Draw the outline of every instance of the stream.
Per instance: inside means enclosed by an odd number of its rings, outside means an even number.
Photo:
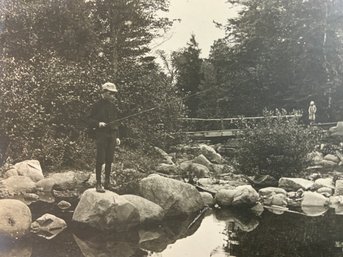
[[[254,215],[247,209],[228,209],[218,210],[207,210],[201,217],[194,222],[196,216],[182,217],[167,220],[162,223],[143,227],[131,231],[119,233],[104,233],[78,228],[69,223],[72,213],[55,213],[55,215],[64,218],[68,224],[68,228],[50,241],[32,234],[25,238],[12,244],[0,241],[0,257],[119,257],[144,257],[148,256],[155,257],[246,257],[256,256],[269,257],[334,257],[343,256],[343,216],[334,214],[332,209],[322,215],[315,217],[311,217],[294,213],[285,213],[278,215],[265,210],[260,217]]]

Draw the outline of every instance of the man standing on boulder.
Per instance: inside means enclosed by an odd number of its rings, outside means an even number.
[[[113,102],[115,98],[115,95],[118,91],[115,83],[107,82],[102,85],[101,92],[101,98],[92,108],[90,116],[90,127],[93,131],[95,135],[96,146],[97,150],[96,157],[96,192],[105,192],[104,189],[109,189],[110,181],[111,166],[113,161],[114,155],[115,146],[120,144],[120,140],[118,137],[118,124],[116,123],[117,115],[115,106]],[[102,186],[101,179],[102,165],[105,164],[105,175],[104,188]]]

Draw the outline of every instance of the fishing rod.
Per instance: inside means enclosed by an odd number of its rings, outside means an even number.
[[[123,121],[136,116],[141,115],[141,114],[150,112],[161,107],[164,103],[151,108],[140,111],[136,113],[131,114],[121,118],[115,120],[108,123],[109,125],[114,124],[114,123]],[[193,97],[204,93],[208,91],[213,90],[213,88],[208,88],[210,89],[203,90],[186,96],[181,98],[180,100],[185,100],[185,99]]]

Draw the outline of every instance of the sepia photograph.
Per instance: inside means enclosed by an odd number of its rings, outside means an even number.
[[[0,257],[343,257],[343,0],[0,0]]]

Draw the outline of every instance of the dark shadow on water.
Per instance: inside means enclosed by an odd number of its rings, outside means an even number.
[[[343,216],[335,215],[332,209],[323,215],[312,217],[291,213],[286,213],[279,215],[274,214],[268,211],[264,211],[261,217],[257,217],[247,208],[232,208],[217,210],[209,210],[199,217],[198,213],[185,217],[170,218],[162,222],[144,225],[130,231],[118,232],[111,231],[103,232],[93,229],[85,229],[70,221],[72,214],[54,209],[45,209],[45,204],[35,206],[43,209],[34,214],[38,217],[42,213],[58,211],[54,215],[59,217],[64,216],[68,224],[68,228],[52,240],[48,240],[32,235],[19,241],[11,242],[0,241],[0,256],[12,257],[16,256],[31,257],[122,257],[171,256],[171,249],[181,257],[186,243],[189,251],[196,252],[194,247],[200,247],[197,240],[202,240],[214,247],[213,253],[218,254],[213,256],[260,257],[335,257],[342,256],[343,238]],[[215,238],[221,242],[211,242],[208,234],[211,230],[224,236]],[[197,251],[197,257],[208,257],[205,253]]]
[[[322,216],[312,217],[289,213],[278,215],[265,211],[262,216],[258,227],[254,230],[248,233],[241,231],[237,231],[237,235],[239,242],[239,246],[234,248],[231,254],[241,257],[261,256],[268,257],[287,257],[291,256],[304,257],[334,257],[342,256],[342,248],[336,247],[338,242],[343,242],[343,217],[329,212]]]
[[[74,235],[73,236],[75,241],[85,256],[122,257],[147,256],[147,251],[158,252],[162,252],[169,245],[174,243],[178,240],[192,235],[200,226],[202,218],[196,219],[197,214],[172,218],[171,218],[158,224],[148,224],[129,231],[119,232],[115,232],[111,231],[103,232],[94,229],[84,228],[80,228],[80,226],[76,226],[73,230]]]

